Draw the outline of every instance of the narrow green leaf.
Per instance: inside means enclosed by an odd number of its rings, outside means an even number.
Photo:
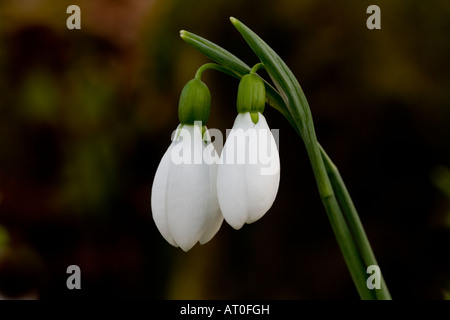
[[[327,171],[340,205],[341,206],[350,229],[366,266],[374,265],[378,266],[378,264],[364,229],[353,202],[338,169],[331,160],[323,148],[319,145]],[[379,299],[385,299],[390,300],[391,298],[389,291],[384,279],[383,275],[381,275],[381,288],[375,290],[375,293]]]
[[[241,77],[249,72],[251,68],[241,60],[226,50],[208,40],[187,31],[183,30],[180,33],[180,37],[190,45],[198,50],[206,56],[221,65],[228,68],[236,73],[236,76],[240,78]]]
[[[300,132],[306,147],[316,178],[318,188],[322,198],[334,195],[333,191],[325,170],[319,148],[318,149],[316,136],[308,102],[296,78],[281,58],[256,34],[238,20],[234,18],[230,18],[231,22],[241,34],[245,40],[259,58],[275,84],[287,107],[295,124]]]
[[[354,239],[337,200],[327,172],[324,163],[317,141],[310,109],[306,98],[297,80],[291,71],[277,53],[272,49],[258,36],[250,29],[235,18],[231,18],[230,20],[264,65],[272,80],[275,84],[287,107],[292,117],[294,123],[297,127],[305,144],[315,176],[318,188],[322,201],[344,257],[355,285],[362,299],[376,299],[375,293],[367,288],[365,280],[367,277],[365,263]]]
[[[236,28],[241,34],[251,48],[260,59],[282,97],[291,115],[300,128],[303,132],[303,122],[311,120],[311,117],[307,100],[297,80],[285,63],[264,41],[251,30],[235,18],[230,18],[231,21]]]

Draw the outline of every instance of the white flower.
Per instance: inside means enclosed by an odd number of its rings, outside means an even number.
[[[206,144],[202,138],[202,127],[195,124],[179,126],[175,138],[164,155],[157,169],[152,187],[151,204],[154,221],[161,234],[169,243],[186,251],[190,250],[199,241],[201,245],[212,239],[219,229],[223,220],[218,204],[216,188],[217,164],[216,154],[211,152],[204,152],[213,148],[211,143]],[[200,163],[191,161],[201,159]]]
[[[217,190],[220,208],[225,219],[234,229],[238,230],[246,223],[251,223],[261,218],[271,207],[275,199],[278,189],[280,177],[280,162],[277,147],[273,136],[263,115],[258,112],[258,121],[255,125],[249,112],[239,113],[228,136],[220,158],[217,181]]]

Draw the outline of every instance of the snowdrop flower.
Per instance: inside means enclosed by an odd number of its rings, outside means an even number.
[[[202,126],[208,120],[210,105],[210,95],[207,86],[197,78],[187,83],[182,92],[179,105],[179,114],[180,124],[175,133],[173,141],[164,155],[157,169],[152,187],[151,204],[154,221],[162,236],[172,245],[186,251],[190,250],[197,242],[203,244],[211,240],[220,228],[223,220],[218,203],[216,188],[217,164],[218,157],[210,140],[206,127]]]
[[[263,81],[256,74],[252,73],[243,77],[240,82],[238,91],[237,108],[239,113],[228,136],[219,161],[217,184],[217,190],[220,208],[225,219],[234,229],[238,230],[246,223],[251,223],[261,218],[270,208],[275,200],[278,189],[280,177],[280,161],[276,144],[265,118],[262,114],[265,102],[265,90]]]

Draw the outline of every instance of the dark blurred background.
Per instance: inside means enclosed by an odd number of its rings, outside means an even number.
[[[233,15],[255,31],[278,52],[299,79],[312,109],[318,138],[340,170],[355,203],[394,299],[446,299],[450,291],[450,62],[450,2],[434,0],[362,1],[261,0],[257,2],[228,0],[99,0],[95,1],[6,0],[0,1],[0,298],[42,298],[245,299],[358,299],[356,292],[321,203],[303,143],[281,115],[268,106],[265,115],[271,127],[280,129],[281,185],[273,208],[259,221],[236,232],[225,223],[213,240],[186,253],[169,245],[159,233],[151,217],[150,192],[155,171],[177,125],[177,105],[181,89],[207,59],[178,38],[182,28],[212,40],[252,65],[258,60],[227,19]],[[224,131],[234,123],[237,80],[211,70],[202,76],[213,96],[209,127]],[[366,29],[366,8],[373,3],[381,7],[381,30]],[[81,30],[66,29],[67,7],[73,3],[81,7]],[[81,267],[81,290],[67,290],[67,266],[75,264]]]

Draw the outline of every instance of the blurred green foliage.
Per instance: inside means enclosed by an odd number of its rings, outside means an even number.
[[[7,230],[1,226],[0,227],[0,250],[6,245],[8,244],[9,240],[9,236]]]

